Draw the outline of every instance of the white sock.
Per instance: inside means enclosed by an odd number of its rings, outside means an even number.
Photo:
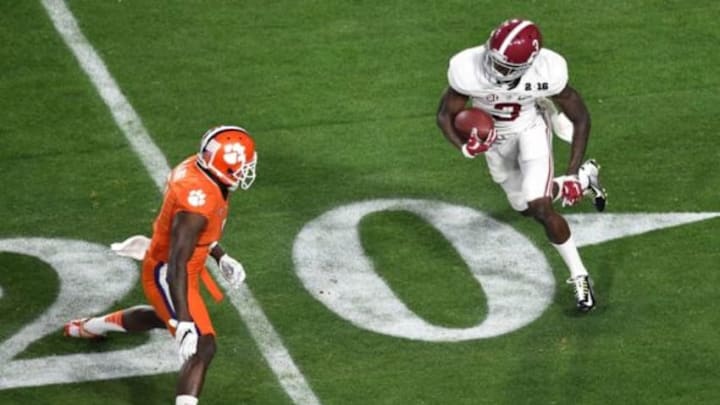
[[[587,276],[588,274],[587,270],[583,264],[571,233],[567,241],[561,244],[552,244],[560,255],[568,268],[572,279],[578,276]]]
[[[198,398],[188,395],[180,395],[176,397],[176,401],[175,404],[178,405],[197,405],[198,403]]]

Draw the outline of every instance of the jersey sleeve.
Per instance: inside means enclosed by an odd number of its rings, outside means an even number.
[[[540,60],[541,62],[540,70],[541,74],[545,79],[548,84],[548,88],[544,95],[545,96],[552,96],[561,92],[567,85],[569,80],[567,63],[564,57],[553,51],[543,47]]]
[[[458,93],[469,96],[471,95],[473,88],[477,86],[475,75],[477,71],[476,63],[479,63],[479,51],[480,47],[467,49],[453,56],[450,60],[447,74],[449,86]]]
[[[209,218],[214,210],[216,205],[214,193],[206,185],[199,182],[184,181],[171,184],[171,191],[174,195],[176,203],[177,210],[198,214],[203,216]]]

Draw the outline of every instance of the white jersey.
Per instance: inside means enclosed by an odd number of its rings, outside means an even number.
[[[542,47],[530,68],[521,76],[517,85],[512,88],[492,82],[485,73],[483,62],[485,45],[463,50],[451,58],[448,71],[448,83],[456,92],[470,97],[473,106],[484,110],[493,115],[498,135],[509,135],[521,132],[533,125],[542,118],[536,104],[537,99],[558,94],[564,89],[568,81],[567,63],[562,56],[551,50]]]

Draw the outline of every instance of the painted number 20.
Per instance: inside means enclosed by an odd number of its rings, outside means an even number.
[[[552,300],[555,282],[544,255],[514,229],[472,209],[429,200],[390,199],[361,202],[336,208],[309,222],[297,236],[292,252],[295,270],[309,293],[338,315],[360,328],[395,337],[428,341],[457,341],[493,337],[519,329],[539,317]],[[116,255],[103,246],[82,241],[38,238],[0,239],[0,251],[34,256],[49,264],[59,275],[60,289],[57,299],[45,313],[0,344],[0,389],[149,375],[177,371],[179,366],[174,348],[164,331],[153,332],[148,342],[135,348],[101,353],[72,354],[26,359],[15,359],[33,342],[57,330],[68,318],[80,314],[98,314],[108,310],[136,285],[138,277],[136,263]],[[477,325],[466,328],[450,328],[429,323],[410,310],[374,270],[370,260],[363,251],[359,236],[359,223],[364,216],[377,211],[408,211],[424,219],[446,237],[465,262],[487,297],[488,317]]]

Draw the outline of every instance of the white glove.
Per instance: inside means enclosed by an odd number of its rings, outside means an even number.
[[[169,324],[176,329],[175,334],[175,339],[178,346],[179,354],[181,362],[184,363],[197,352],[198,335],[197,328],[194,322],[190,321],[185,321],[179,322],[174,319],[170,319]]]
[[[239,288],[245,279],[246,275],[243,265],[239,262],[227,254],[224,254],[220,259],[218,263],[223,278],[234,288]]]

